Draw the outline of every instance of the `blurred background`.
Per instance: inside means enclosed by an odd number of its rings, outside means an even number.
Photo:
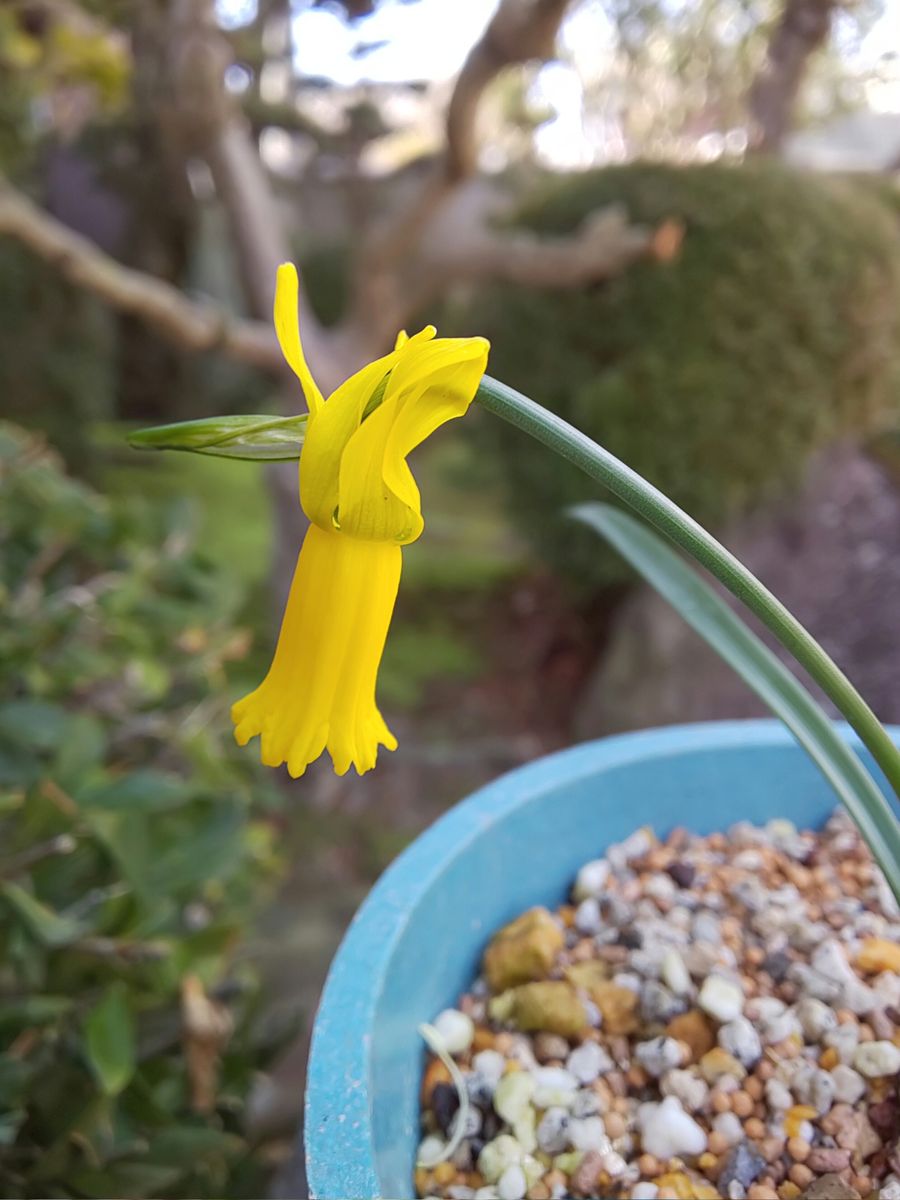
[[[758,706],[685,628],[562,510],[598,490],[528,440],[477,411],[431,440],[416,458],[427,533],[405,553],[404,582],[380,680],[380,704],[401,745],[365,778],[335,778],[321,762],[300,782],[261,768],[231,742],[228,706],[265,672],[302,531],[294,467],[129,451],[129,428],[224,413],[297,411],[302,397],[282,366],[269,324],[275,265],[291,257],[302,267],[304,346],[325,392],[411,327],[492,338],[491,374],[527,391],[619,454],[721,536],[808,625],[885,720],[900,721],[900,192],[899,0],[173,0],[8,0],[0,6],[0,914],[0,1196],[304,1196],[296,1149],[307,1035],[324,972],[342,929],[373,879],[417,832],[468,791],[509,768],[578,739],[664,722],[756,714]]]

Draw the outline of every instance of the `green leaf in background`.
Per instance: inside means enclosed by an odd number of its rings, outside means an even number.
[[[605,537],[745,681],[791,731],[835,789],[858,826],[895,893],[900,896],[900,877],[896,871],[900,858],[900,826],[881,790],[852,749],[840,736],[821,707],[775,655],[714,590],[709,584],[643,522],[609,505],[597,503],[575,507],[570,513]]]
[[[89,785],[77,791],[73,797],[80,808],[116,811],[132,815],[138,812],[156,812],[170,810],[184,804],[191,794],[190,786],[182,778],[155,768],[138,768],[130,772]]]
[[[57,745],[64,737],[71,718],[65,709],[58,705],[38,700],[23,700],[10,701],[0,706],[0,736],[10,742],[36,750],[48,750]]]
[[[307,417],[305,413],[287,417],[280,417],[262,414],[225,416],[170,424],[136,431],[129,435],[128,440],[132,448],[147,450],[179,450],[214,456],[255,461],[287,461],[299,458],[305,436]]]
[[[133,1015],[128,1005],[126,988],[120,984],[113,984],[108,989],[104,997],[89,1013],[84,1022],[85,1050],[90,1064],[104,1092],[110,1096],[115,1096],[125,1088],[133,1076],[136,1065],[136,1043]]]
[[[72,1009],[72,1001],[69,997],[33,994],[25,996],[19,1000],[8,1000],[0,1001],[0,1032],[5,1036],[19,1032],[24,1029],[53,1023]]]
[[[81,923],[69,917],[60,915],[38,900],[15,883],[7,882],[0,885],[0,893],[35,938],[47,947],[56,948],[72,943],[84,934],[85,928]]]

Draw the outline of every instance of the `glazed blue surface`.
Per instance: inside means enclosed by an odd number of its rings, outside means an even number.
[[[456,1001],[473,977],[486,941],[498,927],[537,902],[553,906],[563,900],[579,866],[645,824],[662,834],[678,824],[702,833],[726,828],[741,818],[758,823],[782,815],[801,827],[819,827],[837,803],[824,778],[778,721],[742,721],[679,726],[618,736],[557,753],[513,771],[458,804],[416,840],[385,872],[355,917],[332,964],[314,1027],[306,1096],[305,1141],[310,1194],[320,1200],[411,1197],[423,1048],[416,1027]]]

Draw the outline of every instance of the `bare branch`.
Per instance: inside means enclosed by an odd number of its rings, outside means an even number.
[[[553,56],[557,33],[566,9],[572,0],[502,0],[482,37],[469,53],[458,78],[447,110],[446,127],[447,142],[444,169],[449,182],[471,177],[477,165],[477,112],[485,90],[498,74],[509,66],[535,60],[545,61]]]
[[[66,281],[93,294],[114,308],[140,317],[177,346],[192,352],[220,350],[233,358],[272,373],[282,371],[282,359],[273,333],[267,324],[239,319],[214,306],[188,300],[178,288],[141,272],[126,267],[46,213],[4,181],[0,180],[0,233],[15,238],[42,259],[55,267]]]
[[[639,258],[653,254],[657,236],[652,230],[630,224],[624,208],[614,205],[592,214],[572,236],[544,238],[526,232],[493,233],[486,229],[474,232],[467,244],[455,243],[450,253],[439,247],[423,256],[426,263],[432,263],[447,281],[491,279],[538,288],[576,288],[611,277]]]
[[[359,337],[367,337],[373,345],[384,342],[402,314],[409,310],[409,293],[399,264],[423,246],[425,233],[438,216],[452,193],[474,173],[477,165],[477,113],[485,91],[494,78],[506,67],[535,59],[545,60],[552,55],[559,26],[571,0],[502,0],[479,42],[472,48],[457,79],[447,110],[445,150],[415,201],[376,231],[360,257],[348,326]],[[503,256],[493,255],[495,263]]]

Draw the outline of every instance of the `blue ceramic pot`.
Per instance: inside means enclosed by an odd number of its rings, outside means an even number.
[[[510,773],[460,803],[420,836],[385,872],[354,919],[332,964],[314,1027],[306,1100],[305,1136],[310,1193],[319,1200],[411,1197],[415,1152],[419,1139],[419,1092],[424,1049],[416,1027],[456,1001],[475,974],[486,941],[497,928],[532,905],[562,903],[579,866],[645,824],[662,834],[680,824],[702,833],[726,829],[740,818],[758,823],[782,815],[802,827],[818,827],[835,807],[835,797],[819,772],[778,721],[747,721],[671,727],[610,738],[554,754]]]

